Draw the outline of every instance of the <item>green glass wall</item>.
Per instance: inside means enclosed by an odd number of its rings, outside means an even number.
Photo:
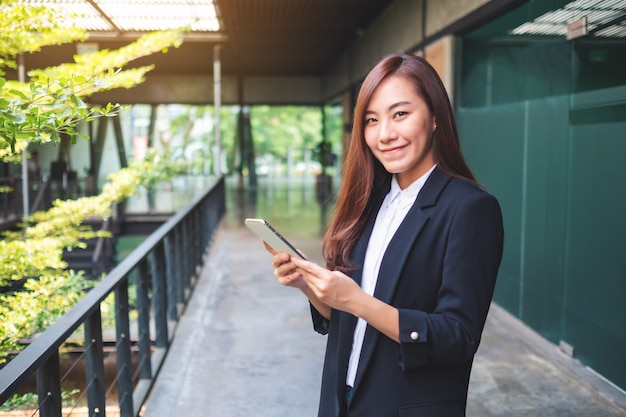
[[[626,41],[622,39],[581,39],[568,42],[564,37],[512,36],[507,31],[537,15],[533,1],[460,40],[456,109],[463,149],[478,179],[501,202],[505,226],[505,251],[496,289],[495,301],[554,343],[565,342],[574,348],[574,356],[622,388],[626,388],[626,325],[624,321],[626,314],[626,216]]]

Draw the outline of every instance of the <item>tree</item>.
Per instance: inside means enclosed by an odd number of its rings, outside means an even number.
[[[0,293],[0,365],[8,358],[10,352],[21,349],[20,339],[29,337],[33,334],[43,330],[73,306],[93,283],[85,279],[82,274],[68,269],[61,256],[64,248],[81,247],[86,239],[100,236],[107,237],[107,233],[95,232],[81,225],[86,218],[94,216],[105,218],[110,217],[112,206],[132,196],[139,185],[149,185],[186,171],[186,165],[173,160],[165,154],[150,152],[143,161],[133,163],[128,167],[109,175],[109,179],[99,195],[71,200],[57,200],[49,211],[34,213],[28,220],[29,226],[17,232],[5,232],[0,243],[0,287],[7,287],[16,282],[22,283],[23,291]]]
[[[28,82],[4,79],[6,68],[17,68],[19,55],[39,51],[43,46],[59,44],[86,39],[85,31],[75,28],[66,29],[57,24],[63,16],[45,7],[28,6],[13,0],[4,0],[0,6],[0,158],[10,161],[32,142],[59,142],[62,135],[69,135],[74,142],[78,136],[76,128],[78,123],[95,117],[113,115],[121,106],[112,103],[100,109],[91,107],[83,99],[96,92],[119,87],[130,88],[142,82],[145,75],[153,66],[124,70],[124,66],[134,59],[179,46],[182,42],[183,31],[168,31],[151,33],[124,47],[114,51],[105,50],[75,57],[75,62],[49,68],[30,71]],[[98,235],[80,226],[88,216],[108,217],[113,204],[131,196],[138,184],[150,183],[162,172],[163,161],[155,168],[152,159],[115,173],[100,195],[76,200],[57,201],[51,210],[34,214],[28,220],[28,226],[18,233],[6,233],[0,241],[0,287],[8,287],[17,282],[23,290],[0,294],[0,364],[4,361],[8,352],[19,347],[18,340],[44,329],[58,317],[66,312],[82,296],[89,285],[82,275],[67,270],[62,258],[63,249],[82,245],[84,240]]]
[[[75,62],[29,72],[29,80],[8,81],[4,77],[6,68],[17,68],[17,57],[21,54],[39,51],[43,46],[61,44],[84,39],[88,36],[85,31],[77,28],[63,28],[54,22],[60,22],[64,15],[42,6],[35,7],[21,4],[14,0],[7,0],[0,7],[0,158],[22,151],[31,142],[59,142],[62,134],[67,134],[75,142],[77,135],[76,126],[80,120],[88,120],[98,116],[113,114],[120,106],[110,104],[102,108],[89,107],[83,99],[96,92],[116,88],[130,88],[142,82],[146,73],[152,69],[152,65],[126,70],[122,69],[127,63],[138,58],[179,46],[182,42],[182,30],[155,32],[144,36],[131,44],[117,50],[104,50],[85,55],[75,55]]]
[[[305,149],[312,149],[321,139],[321,113],[319,108],[304,106],[272,106],[263,105],[251,107],[251,117],[252,129],[256,150],[259,155],[270,154],[278,158],[284,158],[286,149],[292,148],[301,152]],[[302,152],[297,157],[302,158]]]

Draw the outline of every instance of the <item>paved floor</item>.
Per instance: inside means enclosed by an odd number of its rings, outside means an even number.
[[[144,417],[184,416],[189,417],[298,417],[316,416],[318,393],[325,338],[312,331],[306,300],[297,290],[281,287],[274,280],[268,254],[263,250],[259,240],[244,228],[227,223],[222,225],[217,235],[205,268],[198,282],[187,310],[178,327],[175,340],[143,412]],[[625,397],[588,370],[562,355],[557,348],[541,339],[495,305],[491,311],[472,374],[468,406],[468,417],[520,417],[584,416],[605,417],[626,416]],[[319,239],[300,239],[294,243],[310,256],[319,250]]]
[[[205,269],[195,289],[187,310],[180,323],[174,342],[147,403],[143,417],[181,416],[194,417],[315,416],[325,339],[313,331],[305,298],[298,291],[278,285],[273,277],[269,255],[262,247],[261,242],[246,229],[222,229],[218,233]]]

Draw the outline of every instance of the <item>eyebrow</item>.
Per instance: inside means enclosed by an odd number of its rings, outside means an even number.
[[[389,106],[387,110],[391,111],[398,107],[405,105],[411,104],[411,102],[407,101],[401,101],[399,102],[393,103],[393,104]],[[375,112],[371,110],[366,109],[364,113],[364,115],[374,114]]]

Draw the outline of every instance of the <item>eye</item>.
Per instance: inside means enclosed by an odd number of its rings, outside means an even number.
[[[408,115],[408,112],[404,111],[399,111],[395,113],[394,116],[396,118],[404,117],[404,116]]]
[[[373,117],[368,117],[370,118],[366,118],[364,122],[366,126],[367,125],[372,124],[376,122],[378,120]]]

